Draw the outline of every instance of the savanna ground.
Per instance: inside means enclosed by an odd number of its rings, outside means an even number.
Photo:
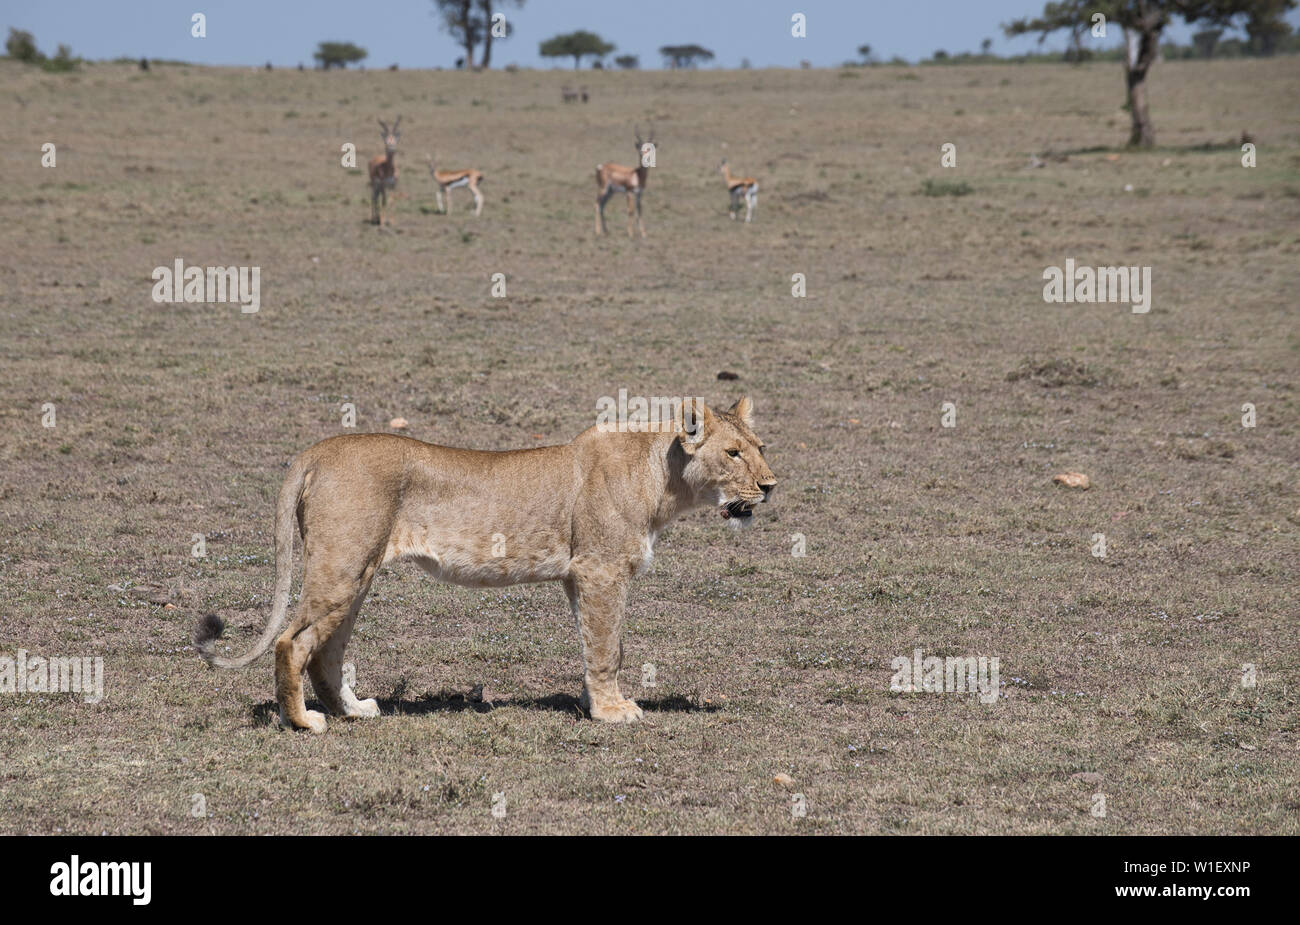
[[[0,833],[1297,833],[1297,570],[1300,541],[1296,288],[1300,278],[1300,59],[1159,64],[1150,87],[1160,149],[1129,153],[1119,65],[587,74],[591,103],[562,105],[567,73],[304,72],[98,65],[68,77],[2,64],[0,507],[0,653],[103,656],[106,699],[26,694],[0,702]],[[749,393],[780,484],[752,530],[733,534],[711,510],[689,515],[658,541],[655,568],[632,591],[622,684],[647,710],[639,726],[610,727],[579,716],[580,660],[566,600],[555,584],[477,592],[438,584],[411,566],[387,569],[376,582],[349,649],[359,696],[381,698],[382,719],[332,723],[324,737],[278,730],[269,657],[240,672],[210,672],[188,646],[194,618],[209,609],[225,617],[230,650],[249,647],[270,613],[272,510],[287,459],[341,428],[341,403],[355,402],[361,432],[403,416],[419,439],[490,449],[562,442],[594,422],[599,396],[631,395],[698,395],[719,404]],[[621,198],[609,202],[610,237],[594,237],[594,164],[633,159],[633,123],[655,125],[660,146],[645,198],[646,241],[627,239]],[[260,265],[262,308],[152,302],[151,271],[180,257],[189,265]],[[1153,307],[1044,303],[1042,271],[1065,262],[1153,267]],[[891,659],[923,654],[998,656],[1004,697],[890,693]],[[370,227],[364,177],[340,166],[340,146],[355,142],[360,165],[380,149],[376,120],[404,115],[393,231]],[[484,214],[435,214],[424,152],[486,172]],[[762,181],[755,224],[732,224],[717,164]],[[1091,475],[1087,493],[1053,486],[1063,469]],[[922,195],[924,180],[968,185],[967,195]],[[1259,166],[1242,168],[1238,137],[1255,136]],[[940,168],[940,145],[956,144],[957,167]],[[57,167],[39,165],[44,142],[57,143]],[[506,274],[508,298],[491,297],[492,274]],[[806,274],[807,298],[791,297],[792,274]],[[192,534],[206,534],[207,558],[191,557]],[[956,404],[956,427],[941,427],[942,403]],[[1090,554],[1093,533],[1106,534],[1106,559]],[[1245,402],[1257,406],[1257,428],[1240,423]],[[490,814],[493,793],[506,794],[506,817]]]

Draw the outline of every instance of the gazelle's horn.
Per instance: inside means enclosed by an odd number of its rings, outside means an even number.
[[[394,133],[400,125],[402,117],[403,116],[399,115],[396,120],[393,126]]]
[[[387,126],[384,121],[380,119],[381,120],[377,120],[383,131],[385,135],[389,134],[389,130]]]

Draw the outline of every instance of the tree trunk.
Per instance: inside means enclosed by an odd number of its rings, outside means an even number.
[[[483,42],[483,54],[480,67],[489,70],[493,37],[492,32],[493,26],[492,22],[493,12],[491,0],[480,0],[480,6],[483,12],[484,31]]]
[[[1131,118],[1131,131],[1128,143],[1130,147],[1152,147],[1155,142],[1154,128],[1149,113],[1146,79],[1159,47],[1160,28],[1144,27],[1139,31],[1135,50],[1127,42],[1124,59],[1126,75],[1126,96]]]

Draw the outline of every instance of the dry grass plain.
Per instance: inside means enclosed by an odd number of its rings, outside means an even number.
[[[304,72],[100,65],[63,77],[0,62],[4,187],[0,195],[0,652],[104,657],[105,700],[33,694],[0,696],[0,833],[1300,833],[1296,568],[1300,551],[1297,294],[1300,254],[1300,59],[1159,64],[1150,86],[1160,149],[1128,153],[1119,65],[586,74],[590,104],[560,104],[568,73]],[[579,716],[580,657],[563,594],[555,584],[482,591],[443,586],[405,565],[378,578],[349,650],[360,697],[379,696],[385,715],[314,736],[277,730],[269,658],[242,672],[209,672],[187,644],[197,614],[218,611],[235,651],[251,645],[270,612],[272,509],[287,459],[340,428],[340,403],[355,402],[361,432],[403,415],[421,440],[491,449],[561,442],[593,423],[598,396],[751,394],[780,486],[753,530],[732,534],[711,511],[690,515],[665,535],[630,600],[623,684],[648,710],[641,725],[613,729]],[[655,124],[661,145],[645,198],[646,241],[629,241],[614,199],[608,239],[593,236],[593,165],[632,158],[632,123]],[[1065,262],[1152,266],[1153,307],[1044,303],[1042,271]],[[892,657],[927,654],[998,656],[1004,697],[890,693]],[[186,264],[261,266],[261,308],[151,302],[153,267]],[[361,164],[380,147],[375,118],[404,115],[393,230],[369,227],[365,179],[340,167],[340,145],[355,142]],[[435,214],[423,152],[486,172],[484,215]],[[720,157],[762,182],[755,224],[729,222]],[[1092,476],[1087,493],[1055,489],[1051,476],[1069,468]],[[1247,129],[1258,141],[1258,167],[1243,169],[1235,139]],[[925,179],[968,183],[966,196],[922,196]],[[808,809],[796,819],[775,774],[790,774]],[[491,297],[491,274],[507,274],[508,298]],[[939,167],[943,143],[957,145],[957,168]],[[192,533],[207,535],[207,558],[190,557]],[[39,165],[44,142],[57,143],[57,167]],[[806,274],[807,298],[791,297],[791,274]],[[1092,534],[1107,535],[1107,558],[1090,555]],[[657,687],[640,687],[642,664],[657,666]],[[1244,402],[1257,406],[1258,427],[1241,427]],[[939,426],[946,401],[957,406],[956,428]],[[1242,687],[1244,663],[1258,665],[1258,686]],[[57,427],[41,427],[44,402],[56,404]]]

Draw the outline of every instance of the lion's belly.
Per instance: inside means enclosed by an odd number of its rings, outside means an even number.
[[[561,579],[568,574],[571,556],[569,548],[560,535],[549,531],[534,531],[516,535],[460,530],[442,530],[427,527],[399,525],[390,538],[384,557],[385,563],[401,559],[411,560],[440,580],[471,587],[493,587]]]

